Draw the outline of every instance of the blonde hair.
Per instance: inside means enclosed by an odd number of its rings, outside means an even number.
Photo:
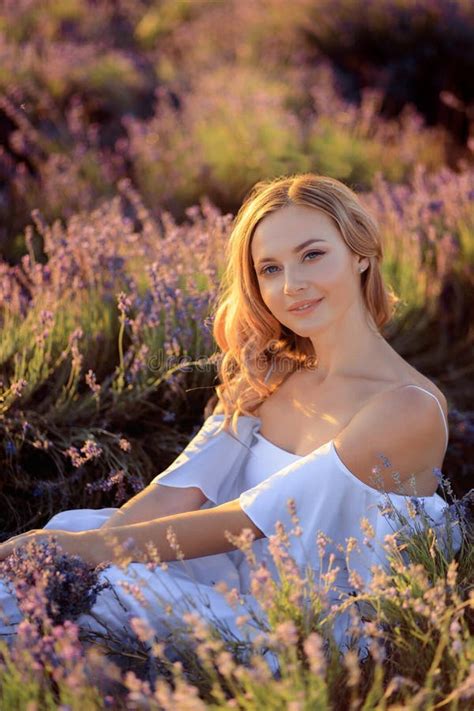
[[[221,383],[215,388],[218,401],[214,414],[219,410],[225,415],[220,429],[237,431],[237,420],[240,415],[250,415],[281,383],[285,376],[270,385],[265,381],[270,369],[285,373],[283,363],[288,363],[291,371],[311,365],[317,357],[310,338],[300,336],[282,324],[271,314],[261,298],[258,282],[251,255],[251,239],[258,224],[266,216],[285,206],[296,205],[310,206],[322,211],[334,219],[346,244],[355,253],[369,259],[369,266],[361,275],[362,295],[370,317],[379,331],[392,318],[398,298],[384,283],[381,271],[383,248],[380,232],[375,220],[363,206],[355,192],[336,179],[311,173],[306,173],[259,181],[248,193],[235,218],[227,247],[227,267],[220,284],[214,316],[213,335],[222,352],[218,368]]]

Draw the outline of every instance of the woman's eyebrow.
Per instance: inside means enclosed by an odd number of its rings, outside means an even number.
[[[291,251],[296,254],[297,253],[310,244],[314,242],[323,242],[326,240],[318,238],[314,238],[308,240],[297,246]],[[257,264],[260,264],[264,262],[271,261],[275,261],[275,257],[266,257],[259,260],[258,260]]]

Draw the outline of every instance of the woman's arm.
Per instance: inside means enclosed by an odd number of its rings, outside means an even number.
[[[101,526],[101,530],[114,527],[140,523],[167,516],[197,510],[208,500],[199,487],[179,487],[157,484],[149,484],[146,488],[129,500],[120,508]]]
[[[168,540],[168,528],[173,532],[185,560],[234,550],[238,547],[227,539],[225,532],[229,531],[235,537],[240,536],[244,528],[250,529],[254,539],[264,538],[264,534],[253,522],[242,509],[238,499],[217,506],[214,508],[182,513],[131,525],[118,526],[108,533],[103,533],[103,528],[73,535],[84,537],[76,545],[77,550],[82,551],[94,565],[106,561],[112,563],[118,562],[123,554],[121,547],[132,539],[133,549],[130,554],[136,562],[148,562],[147,543],[153,544],[162,562],[177,560],[177,553]]]
[[[137,523],[124,525],[119,524],[104,532],[105,525],[100,528],[76,532],[57,530],[36,529],[13,537],[0,545],[0,561],[6,558],[17,549],[31,542],[49,541],[53,536],[66,554],[80,556],[92,566],[104,563],[121,563],[124,555],[123,545],[130,552],[129,542],[132,541],[133,549],[130,553],[133,561],[149,563],[148,544],[153,544],[162,562],[175,561],[178,557],[177,552],[168,538],[169,529],[174,534],[185,559],[190,559],[234,550],[238,547],[230,542],[225,534],[226,530],[236,537],[240,536],[244,528],[250,529],[253,536],[252,540],[264,537],[264,533],[258,528],[242,509],[237,498],[213,508],[187,512],[151,519]],[[178,492],[187,491],[196,487],[189,487]]]

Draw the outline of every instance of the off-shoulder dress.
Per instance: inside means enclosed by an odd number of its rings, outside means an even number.
[[[210,508],[238,498],[241,508],[266,536],[253,542],[253,551],[258,562],[264,561],[277,581],[278,572],[268,549],[269,537],[275,534],[275,523],[280,520],[288,533],[294,527],[286,502],[293,498],[303,535],[290,537],[290,553],[302,570],[309,564],[317,576],[321,563],[316,542],[318,532],[324,533],[330,542],[325,554],[334,553],[333,567],[339,567],[334,589],[350,592],[345,554],[341,552],[339,543],[345,549],[349,537],[353,537],[360,543],[349,556],[350,569],[356,571],[366,583],[370,580],[372,565],[385,563],[384,535],[393,533],[400,524],[384,511],[387,500],[382,492],[362,481],[349,470],[340,458],[331,439],[306,456],[299,456],[282,449],[263,437],[260,431],[261,421],[259,417],[239,416],[237,439],[224,432],[216,433],[224,415],[215,414],[208,417],[184,450],[170,466],[153,479],[153,483],[177,487],[199,487],[208,499],[200,508]],[[248,641],[260,632],[250,618],[246,625],[236,621],[251,609],[263,620],[265,615],[250,591],[250,567],[243,553],[236,549],[229,552],[169,563],[166,570],[158,567],[151,571],[144,563],[131,563],[125,571],[112,564],[99,574],[113,585],[99,594],[90,614],[81,615],[76,621],[82,628],[103,633],[108,629],[118,634],[128,632],[130,616],[144,617],[160,637],[172,640],[170,631],[181,623],[183,611],[194,611],[213,623],[230,639]],[[117,508],[65,510],[53,516],[43,528],[77,531],[99,528]],[[14,593],[0,580],[0,618],[2,609],[6,618],[0,625],[0,634],[9,639],[21,618]],[[437,492],[430,496],[415,497],[419,506],[435,525],[442,523],[446,502]],[[335,638],[341,649],[348,643],[349,615],[341,615],[334,627]],[[214,587],[221,580],[240,593],[240,603],[232,606],[223,593]],[[139,602],[121,585],[121,581],[142,586],[144,596],[149,606]],[[389,493],[391,505],[407,517],[407,495]],[[375,531],[375,539],[365,545],[359,522],[365,516]],[[277,669],[276,657],[268,652],[267,658],[272,669]],[[436,397],[445,426],[447,448],[448,426],[439,401]],[[359,642],[359,650],[366,654],[366,648]],[[413,384],[434,398],[428,390]]]

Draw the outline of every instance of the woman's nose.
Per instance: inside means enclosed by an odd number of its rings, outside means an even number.
[[[300,291],[306,289],[307,285],[305,281],[302,277],[295,273],[287,272],[285,277],[284,288],[284,294],[290,294],[296,291]]]

